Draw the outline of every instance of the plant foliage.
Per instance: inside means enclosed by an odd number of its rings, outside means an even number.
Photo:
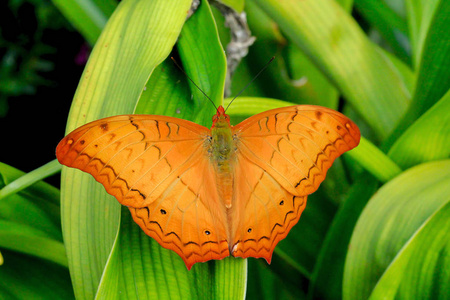
[[[0,269],[0,298],[26,298],[131,299],[175,298],[280,299],[448,299],[450,295],[450,78],[450,2],[445,0],[421,1],[320,0],[308,1],[249,0],[203,1],[193,15],[186,20],[191,0],[147,1],[52,0],[62,13],[94,47],[75,94],[67,125],[69,131],[89,121],[111,115],[135,113],[163,114],[191,120],[210,127],[214,108],[198,89],[174,65],[169,56],[176,57],[189,77],[217,104],[230,104],[231,98],[223,99],[227,68],[226,46],[231,40],[221,5],[246,14],[249,29],[256,39],[231,78],[231,94],[236,96],[273,55],[277,57],[266,71],[232,103],[228,111],[234,122],[267,109],[293,104],[318,104],[340,110],[356,121],[364,135],[360,145],[337,161],[319,190],[309,197],[308,205],[299,223],[277,247],[270,267],[262,260],[229,258],[195,265],[189,272],[179,257],[149,238],[133,223],[129,214],[88,175],[76,170],[63,168],[61,192],[40,180],[60,169],[56,161],[25,175],[8,165],[0,164],[0,244],[4,261]],[[39,274],[44,267],[47,272],[44,280]]]

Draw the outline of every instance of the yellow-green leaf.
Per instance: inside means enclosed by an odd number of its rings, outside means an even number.
[[[283,1],[273,0],[253,0],[279,25],[281,30],[307,54],[311,59],[337,87],[343,95],[367,122],[381,139],[387,137],[405,111],[409,102],[410,96],[401,77],[396,69],[379,48],[369,41],[363,32],[349,15],[334,1],[321,0],[305,1],[288,0]]]
[[[169,1],[148,1],[126,0],[121,2],[109,20],[93,51],[80,81],[71,109],[67,128],[71,130],[89,121],[107,116],[128,113],[132,113],[148,79],[155,67],[167,57],[175,43],[186,17],[191,1],[187,0]],[[120,204],[105,192],[104,188],[88,175],[76,170],[63,168],[62,177],[62,221],[64,237],[75,294],[80,299],[93,299],[112,246],[117,234],[120,216]]]
[[[450,188],[450,160],[444,160],[422,164],[407,170],[381,187],[371,199],[360,216],[352,236],[345,264],[343,290],[344,299],[367,299],[379,281],[382,275],[410,241],[442,206],[449,202]],[[433,264],[433,268],[426,270],[426,275],[429,285],[444,286],[440,279],[429,276],[434,272],[439,272],[439,266]],[[421,255],[432,256],[436,248],[423,248]],[[434,228],[441,234],[448,233],[448,229],[444,227]],[[448,260],[448,252],[441,258]],[[415,259],[412,255],[411,259]]]

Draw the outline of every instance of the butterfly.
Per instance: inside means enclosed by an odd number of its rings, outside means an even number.
[[[106,191],[128,208],[134,220],[146,234],[153,238],[163,247],[175,251],[184,261],[189,270],[197,262],[222,259],[229,256],[265,258],[269,264],[275,247],[298,221],[306,205],[308,195],[317,190],[335,159],[359,144],[360,130],[350,119],[338,112],[324,107],[308,105],[297,105],[270,110],[253,116],[234,126],[230,126],[230,119],[222,106],[218,106],[211,129],[186,120],[172,117],[155,115],[124,115],[110,117],[91,122],[76,129],[61,140],[56,149],[56,156],[61,164],[81,170],[90,174],[105,187]]]

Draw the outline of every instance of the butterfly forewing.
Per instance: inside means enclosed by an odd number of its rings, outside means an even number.
[[[359,130],[353,122],[342,114],[327,108],[316,106],[301,105],[271,110],[254,116],[235,126],[234,131],[237,141],[238,155],[242,155],[265,170],[280,184],[291,193],[299,196],[313,193],[324,179],[327,171],[337,157],[356,146],[359,142],[360,135]]]
[[[132,115],[134,116],[119,116],[102,119],[85,125],[77,129],[64,138],[58,145],[56,153],[58,160],[64,165],[77,168],[93,175],[95,179],[104,185],[107,191],[118,199],[123,205],[132,206],[144,206],[158,197],[169,185],[174,178],[194,161],[192,157],[201,155],[204,136],[209,130],[199,125],[186,121],[186,126],[175,123],[178,119],[160,116]]]

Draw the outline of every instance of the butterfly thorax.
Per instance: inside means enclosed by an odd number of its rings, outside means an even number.
[[[234,165],[235,159],[235,147],[232,135],[232,131],[228,115],[226,115],[222,106],[217,109],[217,113],[213,118],[213,125],[211,129],[211,148],[210,155],[211,162],[214,166],[217,175],[218,192],[222,200],[227,208],[230,208],[232,203]]]

